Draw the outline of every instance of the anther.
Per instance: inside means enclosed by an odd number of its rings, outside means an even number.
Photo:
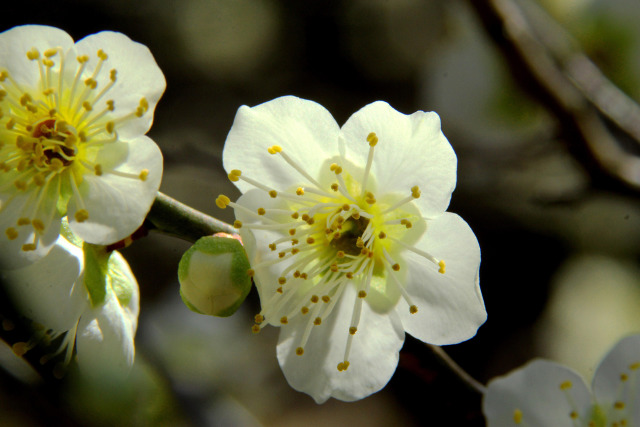
[[[248,269],[247,271],[247,275],[250,277],[254,277],[255,273],[256,272],[252,269]]]
[[[322,323],[322,319],[320,317],[316,317],[318,318],[314,319],[314,325],[318,326],[319,325]]]
[[[255,324],[254,324],[251,329],[253,330],[251,331],[255,334],[259,333],[261,329],[259,325]]]
[[[313,303],[317,303],[319,301],[319,297],[317,295],[313,295],[310,299],[311,302]]]
[[[438,272],[442,274],[445,274],[446,269],[446,265],[444,260],[440,260],[438,264],[439,265],[439,269]]]
[[[298,219],[299,217],[299,213],[297,212],[293,212],[291,215],[292,218],[294,219]]]
[[[520,424],[521,423],[523,418],[523,414],[521,410],[520,409],[516,409],[514,410],[513,419],[516,424]]]
[[[243,225],[241,221],[239,220],[235,220],[233,224],[234,228],[240,229],[242,226]]]
[[[400,265],[397,263],[396,263],[392,265],[392,269],[395,271],[399,271],[400,269]]]
[[[18,232],[15,228],[11,227],[10,227],[5,230],[5,234],[6,234],[8,239],[11,240],[15,240],[18,236]]]
[[[339,188],[339,185],[336,183],[332,183],[330,187],[333,191],[337,192]]]
[[[302,347],[298,347],[296,350],[296,355],[301,356],[304,354],[304,349]]]
[[[421,194],[420,190],[418,186],[415,186],[411,188],[412,196],[414,198],[419,198]]]
[[[256,324],[261,324],[264,320],[264,316],[260,314],[256,314],[254,318]]]
[[[31,60],[35,60],[39,58],[40,56],[40,54],[38,50],[34,47],[31,50],[26,53],[28,59]]]
[[[308,237],[306,240],[307,244],[313,244],[315,243],[315,239],[312,237]]]
[[[563,390],[567,390],[572,388],[572,382],[570,381],[566,381],[560,384],[560,389]]]
[[[272,190],[267,193],[271,196],[269,197],[276,198],[277,196],[277,191],[273,190]]]
[[[45,229],[44,223],[39,219],[35,219],[33,220],[32,221],[32,225],[33,227],[36,231],[41,232]]]
[[[280,285],[284,285],[286,282],[286,278],[284,277],[280,277],[278,278],[278,282]]]
[[[385,231],[381,231],[378,236],[380,239],[384,239],[386,237],[386,233],[383,232]]]
[[[96,176],[101,176],[103,174],[102,167],[100,164],[95,164],[94,167],[94,172]]]
[[[353,326],[352,325],[349,329],[349,334],[351,335],[355,335],[357,331],[357,327]]]
[[[301,196],[305,194],[304,189],[302,187],[298,187],[296,190],[296,194],[299,196]]]
[[[257,211],[258,215],[264,215],[266,214],[266,210],[263,208],[258,208]]]
[[[370,133],[369,133],[366,139],[368,141],[370,146],[373,147],[377,144],[378,140],[378,139],[377,135],[373,132],[372,132]]]
[[[85,221],[89,218],[89,214],[87,210],[83,209],[81,209],[77,211],[76,212],[74,215],[75,220],[80,223]]]
[[[367,294],[366,291],[362,290],[358,292],[358,297],[361,298],[366,298]]]
[[[323,297],[322,295],[322,301],[325,303],[329,303],[330,301],[330,297],[328,295],[324,295]]]
[[[218,207],[222,209],[225,209],[231,201],[230,200],[227,196],[223,195],[219,195],[216,199],[216,201],[215,202]]]
[[[282,151],[282,147],[277,145],[273,145],[273,146],[267,148],[269,154],[276,154]]]
[[[275,251],[277,247],[275,243],[272,243],[267,246],[273,251]]]
[[[301,309],[301,313],[304,315],[308,313],[309,312],[309,308],[305,306],[304,305]]]
[[[149,170],[147,169],[143,169],[138,176],[141,181],[146,181],[147,178],[149,174]]]
[[[281,316],[280,323],[282,324],[286,324],[288,323],[288,319],[287,316],[283,316],[282,318]]]
[[[413,305],[409,307],[410,314],[416,314],[418,311],[418,307],[415,305]]]

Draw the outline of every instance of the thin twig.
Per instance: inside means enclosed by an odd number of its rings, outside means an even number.
[[[193,243],[202,237],[211,235],[222,232],[234,235],[237,235],[237,230],[231,225],[207,215],[176,200],[160,192],[159,191],[147,217],[146,224],[148,228],[180,238]]]
[[[463,369],[439,346],[428,344],[427,345],[440,360],[456,375],[466,384],[472,389],[482,395],[486,392],[486,387],[482,384],[476,380]]]

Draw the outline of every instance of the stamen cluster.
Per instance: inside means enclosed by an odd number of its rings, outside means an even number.
[[[267,244],[272,255],[247,272],[254,277],[256,269],[278,266],[280,270],[276,290],[262,305],[262,310],[255,318],[254,332],[259,332],[262,324],[285,325],[298,316],[306,318],[306,324],[295,353],[301,357],[314,326],[320,325],[331,313],[346,286],[356,285],[358,297],[353,307],[351,324],[345,332],[347,336],[344,358],[337,365],[338,372],[346,370],[350,366],[349,357],[352,341],[358,330],[363,303],[369,295],[374,276],[388,280],[392,289],[387,292],[400,294],[408,304],[410,313],[415,314],[419,309],[401,283],[400,272],[403,251],[409,250],[432,262],[439,273],[445,274],[445,262],[404,242],[412,231],[421,235],[425,228],[423,219],[407,206],[420,197],[422,193],[417,185],[410,188],[406,197],[397,198],[395,194],[385,195],[378,200],[372,190],[375,186],[375,180],[369,176],[378,139],[373,131],[366,136],[370,151],[367,164],[359,177],[355,169],[349,174],[342,164],[330,163],[327,168],[335,180],[323,185],[311,176],[278,145],[268,147],[267,152],[272,155],[280,155],[288,167],[295,169],[305,184],[284,190],[271,188],[235,169],[229,172],[228,177],[233,183],[242,180],[278,200],[273,207],[261,206],[254,210],[233,202],[222,194],[215,202],[220,209],[230,206],[246,215],[250,222],[235,220],[234,227],[252,230],[270,230],[279,233],[279,237]],[[412,228],[415,221],[420,227]]]

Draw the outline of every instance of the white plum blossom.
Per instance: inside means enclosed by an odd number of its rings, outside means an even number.
[[[0,268],[17,268],[43,257],[57,240],[62,216],[68,215],[71,229],[85,241],[96,244],[108,244],[125,238],[141,225],[156,195],[162,175],[162,155],[156,144],[145,135],[152,123],[154,109],[166,86],[165,79],[148,48],[119,33],[105,32],[91,35],[75,43],[66,32],[53,27],[30,25],[11,28],[0,35]]]
[[[224,168],[243,194],[235,203],[222,194],[217,200],[218,207],[232,206],[252,268],[247,272],[254,277],[263,310],[255,318],[254,333],[266,324],[281,327],[276,356],[291,387],[310,394],[319,404],[331,397],[347,401],[360,399],[381,389],[394,373],[406,332],[425,342],[438,345],[459,343],[472,337],[487,317],[479,287],[480,250],[472,230],[458,215],[445,212],[456,183],[456,155],[441,131],[438,114],[419,111],[411,115],[401,114],[384,102],[374,102],[357,111],[341,128],[324,106],[288,95],[251,108],[241,106],[226,141],[223,156]]]
[[[62,342],[56,354],[65,352],[65,365],[69,363],[75,348],[80,372],[92,378],[99,378],[106,375],[124,378],[133,364],[135,351],[134,342],[139,310],[139,291],[137,282],[125,259],[117,251],[111,254],[105,270],[103,293],[94,291],[93,300],[85,283],[86,272],[85,265],[87,256],[81,248],[60,236],[48,254],[39,260],[23,268],[7,270],[0,273],[2,282],[17,308],[26,317],[42,326],[47,339],[52,340],[63,335]],[[31,340],[14,344],[14,351],[20,356],[45,337],[37,335]],[[46,356],[44,360],[51,358],[52,354]]]
[[[483,410],[489,426],[502,427],[512,426],[517,427],[630,427],[640,425],[640,334],[623,338],[603,359],[596,370],[590,390],[580,375],[568,368],[557,363],[540,359],[536,359],[505,376],[496,378],[489,383],[483,401]]]

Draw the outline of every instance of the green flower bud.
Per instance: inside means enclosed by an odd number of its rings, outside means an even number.
[[[236,311],[245,299],[251,288],[251,278],[247,273],[250,268],[245,251],[239,240],[228,237],[221,237],[222,233],[215,236],[207,236],[200,239],[184,254],[179,264],[178,275],[180,286],[180,294],[186,306],[197,313],[224,317],[229,316]]]

